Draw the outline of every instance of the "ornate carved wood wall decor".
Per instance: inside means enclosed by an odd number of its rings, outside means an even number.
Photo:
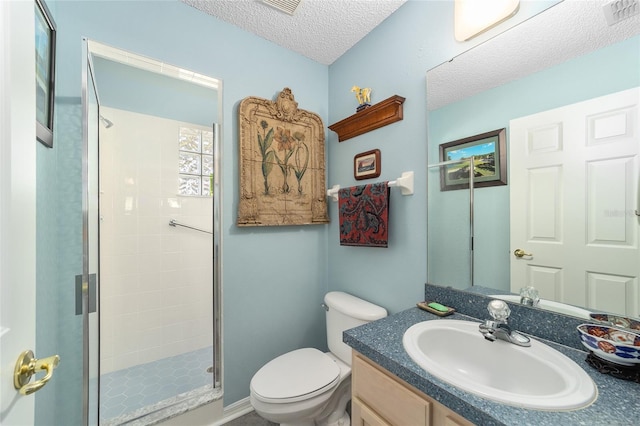
[[[285,87],[278,95],[276,101],[255,97],[248,97],[242,100],[239,107],[240,196],[237,219],[237,226],[268,226],[322,224],[329,223],[327,211],[325,165],[325,145],[324,126],[319,115],[299,108],[290,89]]]

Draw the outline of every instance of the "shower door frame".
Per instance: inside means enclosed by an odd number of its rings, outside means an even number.
[[[100,357],[99,314],[97,323],[98,329],[91,334],[90,329],[88,308],[90,303],[90,296],[96,297],[96,306],[99,306],[100,287],[97,283],[95,295],[89,293],[90,225],[89,208],[92,196],[99,197],[99,183],[95,194],[91,194],[89,186],[89,155],[90,151],[88,88],[90,75],[98,107],[98,117],[100,104],[98,91],[93,76],[93,68],[91,43],[101,44],[83,36],[82,41],[83,64],[82,69],[82,109],[83,113],[82,172],[83,269],[82,280],[83,334],[83,419],[84,425],[99,425],[99,407],[94,412],[89,409],[93,405],[100,407],[100,376],[99,361]],[[216,92],[218,105],[217,122],[212,123],[211,127],[213,131],[214,169],[212,192],[213,197],[213,302],[213,333],[212,398],[210,402],[221,400],[223,396],[222,362],[222,228],[223,217],[222,212],[222,178],[223,174],[222,135],[222,96],[223,85],[221,79],[216,79],[218,84]],[[98,364],[98,372],[95,383],[91,383],[90,368],[92,360]],[[92,344],[98,349],[96,354],[91,354]],[[99,283],[99,259],[96,282]],[[96,172],[100,164],[95,164]],[[96,144],[100,143],[98,138]],[[199,408],[195,406],[190,409]]]
[[[90,150],[95,147],[91,147],[89,123],[90,117],[89,89],[93,89],[97,107],[96,112],[98,122],[100,104],[93,71],[93,66],[88,46],[88,39],[83,37],[82,42],[82,75],[81,79],[82,129],[82,265],[82,277],[81,282],[83,338],[82,369],[82,402],[83,412],[82,417],[84,425],[99,425],[99,412],[97,408],[99,404],[99,313],[96,318],[97,331],[91,332],[89,316],[90,296],[95,297],[95,307],[99,306],[99,283],[96,282],[95,291],[90,292],[89,280],[90,273],[90,259],[92,255],[99,257],[99,252],[94,254],[90,252],[91,243],[90,238],[99,238],[99,235],[92,236],[89,213],[92,196],[98,196],[97,192],[92,194],[89,182]],[[93,363],[96,363],[98,374],[92,387],[90,371]],[[91,412],[92,396],[96,399],[96,409]],[[96,152],[99,142],[99,131],[95,141]],[[95,274],[99,280],[99,260]],[[97,349],[93,354],[91,350],[94,344]],[[97,184],[99,189],[99,181],[95,180]],[[88,86],[91,81],[91,88]]]

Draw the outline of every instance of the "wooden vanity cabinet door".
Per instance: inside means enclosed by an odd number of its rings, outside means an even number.
[[[400,382],[392,378],[359,354],[354,353],[352,367],[352,401],[363,404],[379,418],[391,425],[427,425],[430,418],[430,403],[419,396]],[[361,425],[363,420],[357,418],[354,412],[354,424]]]
[[[367,358],[353,350],[352,373],[352,425],[357,426],[462,426],[474,426],[468,420],[397,378]]]
[[[372,410],[363,403],[357,398],[352,398],[351,410],[351,426],[392,426],[379,416]]]

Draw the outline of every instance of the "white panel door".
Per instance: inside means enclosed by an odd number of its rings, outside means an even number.
[[[13,374],[16,361],[24,350],[35,350],[35,250],[36,246],[35,229],[36,162],[35,105],[34,2],[0,2],[0,263],[0,425],[32,425],[34,420],[34,395],[20,395],[13,386]]]
[[[590,308],[639,317],[640,235],[640,219],[637,215],[640,166],[640,111],[639,107],[640,87],[563,107],[516,119],[510,122],[509,148],[510,152],[511,290],[517,293],[524,285],[532,285],[540,291],[540,297]],[[518,248],[528,254],[520,258],[512,254]]]

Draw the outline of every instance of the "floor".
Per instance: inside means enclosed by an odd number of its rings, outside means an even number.
[[[225,426],[276,426],[278,425],[262,418],[257,414],[253,411],[249,413],[231,421],[225,424]]]
[[[273,423],[260,417],[255,411],[249,413],[231,421],[225,424],[225,426],[277,426],[277,423]],[[351,415],[351,403],[349,400],[346,411]]]

